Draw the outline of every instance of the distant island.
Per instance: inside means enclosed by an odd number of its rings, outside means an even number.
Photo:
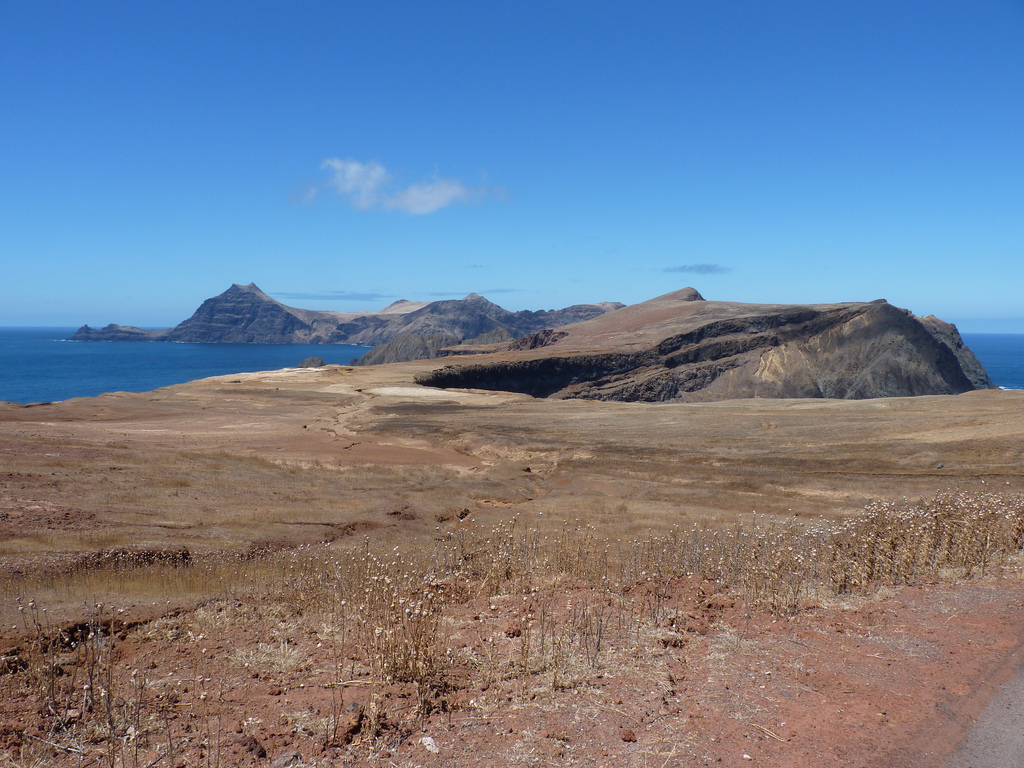
[[[71,337],[71,341],[154,341],[218,343],[307,344],[346,344],[374,346],[385,344],[401,336],[443,336],[447,345],[465,340],[501,341],[522,337],[541,330],[589,319],[625,305],[617,302],[578,305],[558,310],[510,312],[476,294],[471,294],[462,299],[426,303],[400,300],[377,312],[338,312],[301,309],[287,306],[267,295],[253,283],[246,285],[235,284],[221,294],[204,301],[191,317],[170,329],[151,330],[113,324],[97,329],[84,325]]]

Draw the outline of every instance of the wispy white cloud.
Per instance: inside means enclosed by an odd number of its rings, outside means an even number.
[[[468,202],[474,194],[457,180],[439,178],[427,183],[414,184],[388,197],[383,205],[387,208],[415,214],[423,214],[430,213],[458,202]]]
[[[391,178],[385,168],[376,162],[362,163],[352,160],[344,160],[330,157],[321,164],[321,170],[327,170],[332,174],[327,185],[336,191],[349,197],[354,207],[360,210],[368,210],[380,206],[386,198],[385,186]]]
[[[462,291],[439,291],[429,292],[424,295],[434,298],[460,298],[465,297],[470,292]],[[491,288],[479,289],[478,295],[504,294],[521,293],[525,289],[517,288],[500,288]]]
[[[365,163],[350,159],[328,158],[321,165],[321,170],[328,171],[329,177],[322,187],[347,197],[356,210],[371,210],[378,209],[399,211],[417,215],[427,214],[458,203],[468,203],[482,198],[489,193],[486,188],[469,188],[459,180],[436,177],[427,181],[403,186],[396,184],[393,176],[381,164],[372,161]],[[315,190],[306,195],[305,202],[311,202],[317,194]]]

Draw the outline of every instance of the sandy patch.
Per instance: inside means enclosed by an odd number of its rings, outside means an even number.
[[[381,396],[435,400],[463,401],[478,400],[487,396],[471,393],[412,386],[387,386],[364,390],[368,393]]]

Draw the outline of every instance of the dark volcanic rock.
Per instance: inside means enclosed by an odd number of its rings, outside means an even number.
[[[378,312],[331,312],[297,309],[278,302],[251,283],[245,286],[236,284],[223,293],[204,301],[192,316],[171,330],[151,331],[125,326],[110,325],[103,329],[81,328],[72,338],[76,340],[104,340],[113,341],[156,340],[215,343],[314,343],[384,345],[401,336],[450,336],[454,345],[468,338],[493,339],[492,343],[527,335],[541,329],[589,319],[623,306],[617,303],[577,305],[560,310],[510,312],[474,293],[461,300],[450,300],[421,304],[401,300]],[[402,355],[421,354],[406,340],[406,352],[401,355],[393,348],[381,353],[380,358],[392,361],[415,358]],[[429,350],[436,346],[434,341],[422,343]]]
[[[289,308],[272,299],[251,283],[245,286],[234,285],[223,293],[204,302],[191,317],[172,329],[166,338],[171,341],[189,342],[276,343],[294,343],[298,334],[308,335],[312,329],[310,324],[299,317]]]
[[[422,385],[446,388],[484,389],[517,392],[537,397],[549,397],[575,383],[596,380],[637,369],[642,361],[634,355],[607,354],[603,355],[583,355],[568,357],[547,357],[536,359],[489,364],[451,365],[416,378],[416,382]]]
[[[971,350],[966,346],[955,325],[943,321],[932,315],[920,319],[921,322],[938,341],[953,351],[960,363],[962,369],[976,389],[993,389],[998,388],[990,379],[983,366]]]
[[[398,336],[386,343],[373,349],[364,355],[352,361],[352,365],[371,365],[422,359],[428,359],[436,357],[442,348],[459,344],[461,340],[458,336],[448,333],[429,334],[425,335],[409,333],[405,333]]]
[[[422,336],[437,334],[448,334],[456,336],[459,340],[472,339],[504,330],[515,339],[549,327],[554,327],[587,320],[624,305],[616,303],[576,305],[560,310],[525,311],[511,312],[476,294],[471,294],[460,300],[448,300],[433,302],[422,308],[402,316],[379,336],[386,342],[401,334],[416,334]]]
[[[565,331],[556,331],[552,329],[545,329],[526,337],[512,341],[504,348],[511,351],[533,349],[549,346],[568,335]]]
[[[298,366],[300,368],[317,368],[324,367],[325,363],[322,357],[311,356],[300,362]]]
[[[486,333],[471,339],[464,340],[462,343],[468,345],[493,345],[513,341],[514,337],[508,330],[502,327]]]
[[[69,339],[73,341],[157,341],[164,340],[170,329],[153,330],[121,325],[110,324],[101,329],[95,329],[83,324]]]
[[[629,309],[619,327],[613,325],[619,314],[569,327],[556,346],[546,349],[528,348],[473,365],[451,365],[417,378],[418,383],[432,386],[505,390],[545,397],[657,402],[671,400],[694,401],[755,397],[865,398],[960,393],[991,384],[952,326],[937,321],[925,322],[883,301],[855,304],[804,306],[749,305],[709,302],[696,309],[685,310],[682,302],[695,301],[678,292]],[[650,343],[632,343],[639,329],[646,329]]]

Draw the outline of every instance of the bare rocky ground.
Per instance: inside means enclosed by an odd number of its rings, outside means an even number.
[[[1024,587],[1015,558],[968,580],[955,574],[841,596],[805,592],[795,611],[775,612],[747,604],[737,586],[695,577],[655,579],[623,567],[633,543],[690,526],[749,524],[752,510],[771,520],[830,521],[858,515],[871,499],[927,498],[942,492],[1021,492],[1022,397],[1010,392],[863,402],[747,401],[692,405],[551,402],[495,393],[434,391],[410,384],[424,363],[371,369],[334,368],[224,377],[139,395],[116,395],[35,407],[0,406],[0,672],[0,765],[65,765],[598,765],[941,766],[1020,664]],[[429,558],[440,542],[489,541],[490,532],[513,521],[552,546],[567,529],[576,537],[553,552],[588,546],[591,563],[606,540],[627,545],[608,549],[616,586],[603,586],[571,564],[538,572],[527,585],[481,574],[452,586],[431,637],[444,652],[443,676],[417,682],[374,673],[372,632],[327,564],[363,546],[385,552],[396,546]],[[292,576],[319,573],[316,585]]]

